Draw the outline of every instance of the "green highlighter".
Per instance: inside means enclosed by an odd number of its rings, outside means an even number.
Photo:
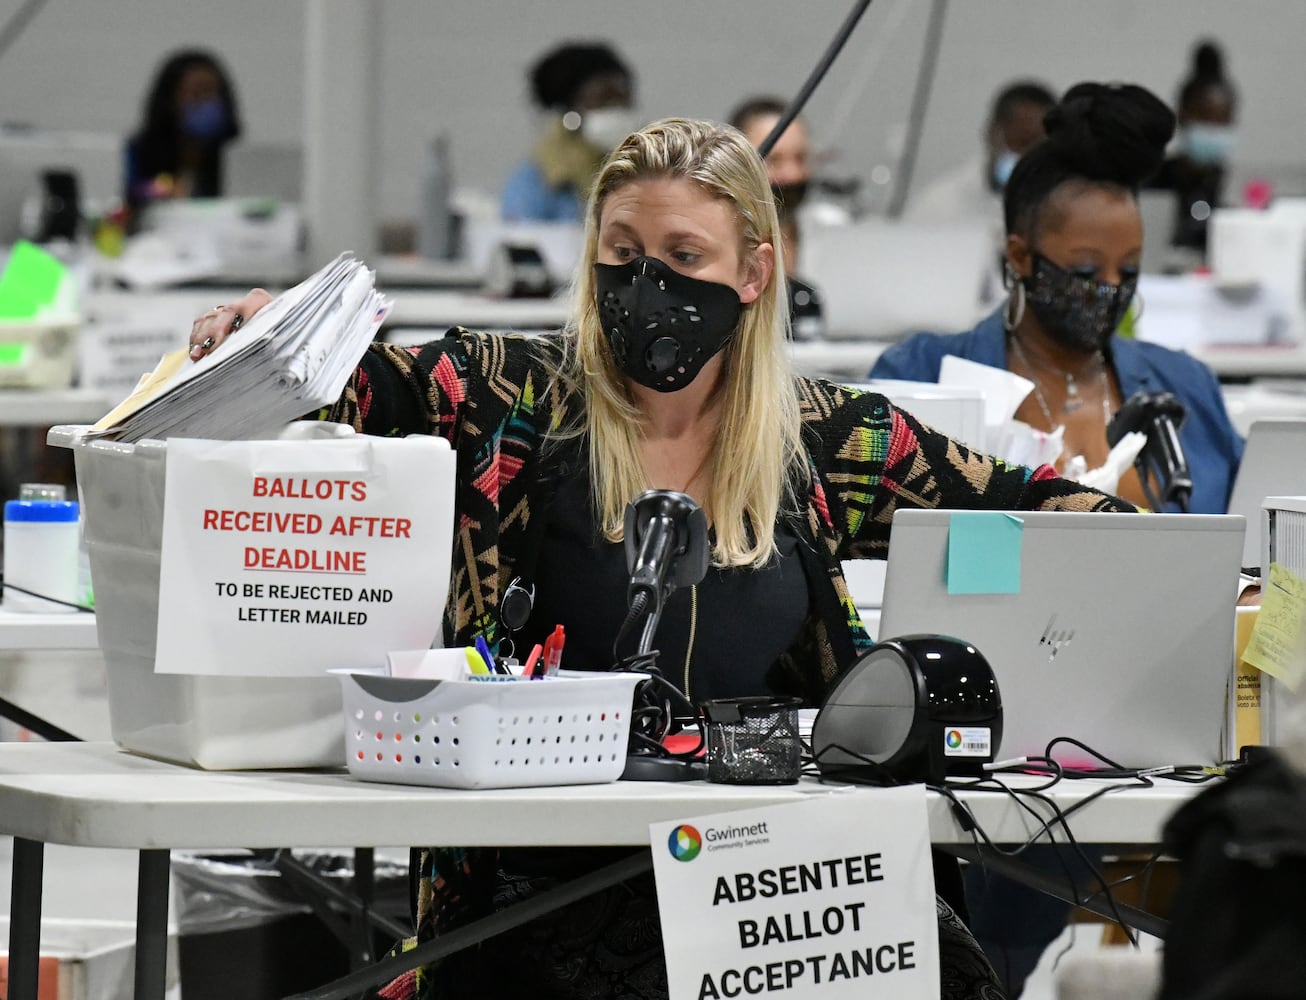
[[[31,319],[54,302],[66,274],[66,268],[57,258],[32,243],[20,240],[14,244],[4,271],[0,275],[0,321]]]

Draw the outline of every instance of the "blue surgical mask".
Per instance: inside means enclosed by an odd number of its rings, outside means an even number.
[[[994,190],[998,192],[1003,191],[1019,159],[1019,154],[1005,148],[994,157],[992,164],[991,183]]]
[[[1228,125],[1205,124],[1187,124],[1183,130],[1183,145],[1184,151],[1189,159],[1203,166],[1216,166],[1226,164],[1231,158],[1236,142],[1236,134],[1234,129]]]
[[[221,98],[216,97],[185,105],[181,115],[181,128],[184,134],[194,139],[213,139],[222,135],[228,127],[228,115],[225,103]]]

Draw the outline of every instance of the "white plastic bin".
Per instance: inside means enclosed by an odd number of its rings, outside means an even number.
[[[166,442],[146,440],[136,444],[84,440],[85,426],[52,427],[47,442],[73,450],[95,595],[98,637],[106,662],[111,733],[119,746],[145,755],[213,770],[343,766],[341,685],[335,677],[289,678],[229,677],[154,673],[165,480]]]
[[[626,766],[634,688],[646,675],[636,673],[570,672],[539,680],[511,677],[483,677],[461,681],[390,677],[352,673],[342,674],[347,762],[351,774],[364,780],[461,788],[497,788],[614,782]]]

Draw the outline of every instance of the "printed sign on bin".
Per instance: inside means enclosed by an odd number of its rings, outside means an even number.
[[[394,439],[359,437],[315,441],[211,441],[172,438],[168,443],[161,557],[156,672],[256,676],[315,675],[329,669],[381,666],[389,650],[428,647],[438,634],[450,575],[455,455],[444,440],[428,436]]]

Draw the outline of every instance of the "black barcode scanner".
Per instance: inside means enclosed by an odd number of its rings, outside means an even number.
[[[1153,510],[1162,511],[1167,503],[1175,503],[1181,511],[1187,512],[1193,484],[1178,433],[1186,415],[1185,407],[1173,394],[1139,392],[1130,395],[1107,427],[1107,443],[1113,447],[1126,433],[1137,431],[1146,434],[1147,442],[1134,461],[1146,497]]]

